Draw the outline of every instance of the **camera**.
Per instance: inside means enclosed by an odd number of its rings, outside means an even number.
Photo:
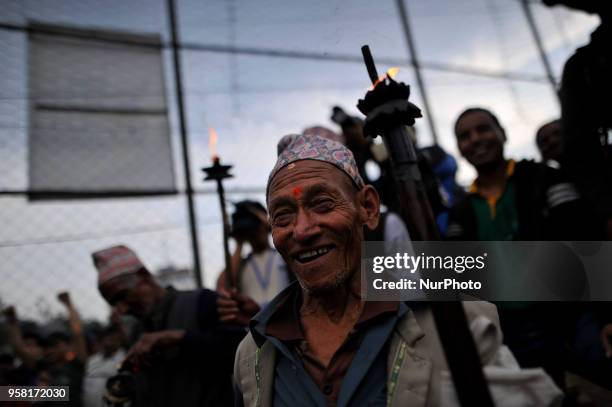
[[[121,364],[117,374],[109,378],[106,383],[106,393],[103,398],[106,406],[113,407],[130,407],[136,394],[136,387],[135,366],[128,360]]]

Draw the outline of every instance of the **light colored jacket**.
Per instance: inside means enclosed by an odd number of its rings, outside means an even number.
[[[430,307],[424,304],[410,309],[397,323],[391,339],[387,362],[387,406],[429,407],[436,406],[459,406]],[[521,370],[508,349],[503,345],[498,315],[494,305],[483,301],[470,301],[463,304],[493,397],[497,405],[514,406],[555,406],[561,404],[562,394],[555,386],[550,378],[540,369]],[[237,388],[242,395],[244,407],[271,407],[274,399],[273,389],[276,360],[276,349],[268,340],[259,348],[249,333],[241,343],[237,351],[234,368],[234,376]]]

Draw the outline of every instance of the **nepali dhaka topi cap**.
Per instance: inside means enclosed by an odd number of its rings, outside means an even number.
[[[331,164],[349,176],[359,191],[364,186],[364,182],[360,175],[352,152],[342,144],[330,139],[316,135],[308,134],[306,135],[297,135],[285,136],[280,140],[285,142],[290,141],[290,144],[283,149],[279,156],[275,166],[269,175],[266,191],[266,196],[272,179],[279,171],[292,163],[303,160],[313,160],[325,162]]]
[[[133,251],[124,245],[120,245],[111,247],[92,253],[92,258],[95,266],[98,271],[98,285],[101,285],[119,276],[135,273],[141,269],[145,268],[144,265]]]

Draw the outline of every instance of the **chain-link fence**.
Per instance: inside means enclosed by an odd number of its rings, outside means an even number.
[[[104,320],[109,311],[96,289],[96,275],[89,253],[120,242],[134,248],[148,267],[167,282],[182,287],[194,287],[192,238],[190,228],[167,4],[164,0],[114,1],[90,0],[35,1],[31,0],[5,0],[0,3],[0,191],[0,299],[4,305],[13,304],[24,317],[46,321],[61,311],[54,294],[67,289],[85,318]],[[358,49],[368,42],[381,68],[400,66],[399,79],[412,85],[415,104],[422,105],[422,92],[415,87],[414,64],[408,57],[406,38],[396,1],[323,1],[294,3],[272,0],[254,2],[177,0],[177,19],[186,126],[203,283],[212,288],[223,265],[222,236],[218,201],[213,184],[204,183],[200,167],[209,166],[208,129],[213,126],[220,136],[217,150],[222,162],[232,164],[235,177],[225,182],[229,202],[247,198],[263,201],[266,177],[275,160],[276,143],[281,136],[317,124],[332,126],[329,117],[334,104],[356,114],[355,103],[368,87],[367,76]],[[509,135],[508,151],[513,157],[536,156],[533,140],[537,126],[559,114],[558,104],[546,76],[519,1],[498,0],[440,1],[406,1],[435,129],[441,146],[457,156],[452,127],[456,115],[466,106],[485,105],[497,111]],[[597,21],[590,16],[530,4],[556,75],[573,49],[585,42]],[[427,146],[434,137],[424,121],[416,126],[420,143]],[[463,164],[458,177],[465,184],[473,175]]]

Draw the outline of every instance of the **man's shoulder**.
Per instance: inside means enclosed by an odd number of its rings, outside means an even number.
[[[532,203],[534,192],[544,192],[545,204],[549,207],[553,207],[561,203],[575,200],[580,198],[580,194],[568,175],[563,169],[554,168],[544,163],[538,162],[531,160],[523,160],[517,163],[514,179],[521,191],[529,195],[528,201]],[[564,198],[560,200],[556,198]]]
[[[245,381],[250,383],[254,371],[258,371],[263,370],[268,371],[275,364],[275,347],[266,340],[259,347],[254,339],[250,331],[241,341],[236,351],[234,361],[234,376],[240,390],[242,393],[246,390],[243,386]]]
[[[565,172],[559,169],[551,167],[545,163],[528,159],[524,159],[516,163],[515,171],[513,178],[515,182],[522,186],[527,186],[528,188],[535,187],[539,189],[550,187],[560,183],[569,183],[569,178]]]
[[[251,332],[248,332],[247,334],[240,343],[237,349],[236,354],[236,360],[244,360],[245,358],[254,357],[258,349],[259,349],[253,337]]]
[[[499,318],[496,306],[492,303],[487,301],[477,300],[473,300],[469,299],[461,302],[467,318],[470,323],[480,317],[485,317],[497,326],[499,326]],[[410,306],[410,308],[417,320],[425,318],[433,318],[433,315],[431,307],[428,303],[417,303],[420,305],[414,306]],[[409,315],[405,315],[403,318],[411,317]]]
[[[485,364],[493,358],[502,344],[503,338],[496,306],[490,302],[484,301],[475,300],[471,301],[462,301],[462,305],[466,315],[470,330],[476,344],[483,363]],[[419,328],[423,331],[423,340],[416,343],[427,355],[428,353],[430,358],[445,366],[444,358],[440,358],[443,354],[431,306],[427,303],[419,303],[415,306],[410,307],[412,312],[405,315],[398,325],[398,329],[413,329],[414,325],[407,323],[406,319],[415,318]],[[404,337],[410,336],[404,333]]]

